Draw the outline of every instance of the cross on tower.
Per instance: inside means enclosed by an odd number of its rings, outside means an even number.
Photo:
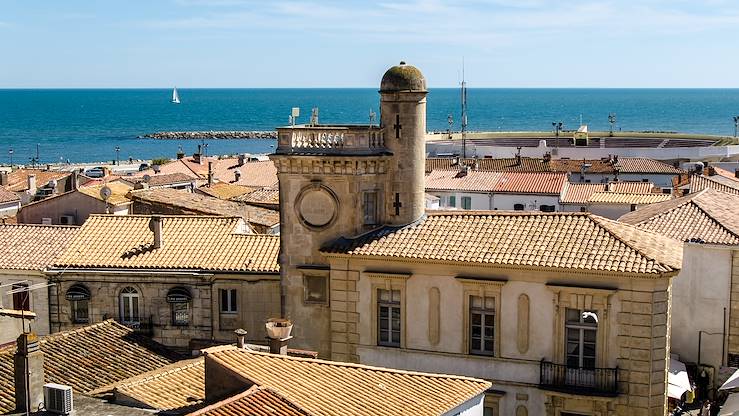
[[[395,209],[395,216],[400,215],[400,208],[402,207],[402,203],[400,202],[400,198],[399,193],[396,193],[395,196],[395,203],[394,201],[393,206]]]
[[[396,121],[393,127],[395,130],[396,138],[400,138],[400,131],[402,128],[401,124],[400,123],[400,118],[399,114],[396,114]]]

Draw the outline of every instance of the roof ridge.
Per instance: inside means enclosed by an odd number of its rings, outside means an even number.
[[[16,227],[21,228],[19,227],[39,228],[62,229],[77,229],[82,226],[71,225],[49,224],[27,223],[0,223],[0,226],[11,227]]]
[[[396,374],[403,374],[422,377],[433,378],[441,378],[454,379],[474,382],[489,383],[482,379],[466,376],[425,372],[389,368],[385,367],[370,366],[364,364],[336,361],[326,360],[315,358],[308,358],[285,355],[276,354],[233,347],[205,353],[223,363],[223,359],[216,357],[218,355],[234,351],[240,353],[254,354],[282,360],[306,362],[337,367],[355,368],[373,371]]]
[[[117,389],[120,388],[130,387],[139,385],[145,382],[188,369],[200,365],[204,365],[204,358],[201,356],[195,358],[178,361],[173,363],[130,378],[101,388],[100,390],[112,387]]]
[[[738,238],[739,238],[739,233],[737,233],[727,227],[723,225],[723,223],[716,218],[703,208],[698,202],[694,202],[692,198],[689,202],[691,203],[700,211],[721,228],[730,234]],[[702,193],[712,188],[707,188],[699,192]],[[721,191],[716,191],[719,192]]]
[[[242,217],[234,215],[229,216],[208,214],[209,215],[198,215],[178,214],[174,215],[156,214],[138,214],[118,215],[114,215],[98,213],[91,213],[90,217],[117,219],[140,218],[150,218],[155,216],[163,218],[184,219],[202,220],[207,219],[234,219],[241,220],[244,218]]]
[[[671,239],[654,232],[641,229],[633,225],[612,220],[593,214],[587,216],[601,228],[608,232],[611,236],[638,253],[643,257],[649,260],[660,264],[664,267],[675,270],[676,269],[672,266],[659,261],[646,253],[641,249],[635,246],[610,229],[605,224],[607,224],[619,227],[632,228],[636,231],[651,234],[660,238]]]
[[[661,211],[652,216],[649,217],[642,221],[637,222],[630,225],[636,226],[640,224],[643,224],[656,218],[674,211],[682,207],[687,204],[694,203],[692,200],[704,193],[710,188],[706,188],[702,190],[682,197],[670,199],[665,201],[661,201],[654,204],[649,205],[655,207],[661,204],[675,203],[676,201],[680,201],[678,204],[664,211]],[[631,214],[628,213],[624,215]]]
[[[40,341],[44,343],[48,341],[66,337],[67,336],[87,332],[91,330],[111,324],[126,330],[132,333],[135,332],[130,328],[117,322],[113,319],[108,319],[94,324],[88,325],[81,327],[46,335],[40,338]]]

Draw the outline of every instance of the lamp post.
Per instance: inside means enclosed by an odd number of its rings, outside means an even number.
[[[613,136],[613,131],[614,125],[616,122],[616,114],[614,113],[609,113],[608,117],[608,121],[610,125],[610,136]]]
[[[739,125],[739,116],[734,116],[733,118],[735,130],[734,131],[734,135],[735,139],[738,135]]]
[[[454,123],[452,114],[448,114],[447,121],[449,126],[448,129],[448,134],[450,141],[452,138],[452,132],[451,134],[452,129],[453,121]]]
[[[115,148],[116,156],[116,165],[119,166],[120,166],[119,155],[120,149],[121,151],[120,146],[116,146]]]
[[[9,156],[11,169],[12,169],[13,163],[13,157],[14,151],[12,147],[8,149]]]
[[[563,122],[559,121],[560,122],[552,122],[552,124],[555,134],[556,139],[555,144],[556,142],[556,146],[558,149],[559,141],[559,134],[560,132],[563,128]]]

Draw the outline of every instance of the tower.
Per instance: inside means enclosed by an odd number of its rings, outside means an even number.
[[[426,117],[426,82],[419,69],[402,63],[387,70],[382,79],[380,89],[381,125],[294,125],[278,128],[278,144],[275,153],[269,156],[277,168],[280,194],[281,250],[280,258],[282,315],[295,323],[293,346],[318,351],[322,357],[331,357],[331,322],[332,309],[342,300],[331,298],[330,277],[343,271],[331,267],[319,251],[323,245],[340,237],[353,237],[383,226],[408,224],[421,218],[424,212],[424,180]]]

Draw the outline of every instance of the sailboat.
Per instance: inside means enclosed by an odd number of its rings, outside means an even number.
[[[175,104],[180,104],[180,100],[178,92],[176,87],[175,86],[172,92],[172,97],[171,102]]]

